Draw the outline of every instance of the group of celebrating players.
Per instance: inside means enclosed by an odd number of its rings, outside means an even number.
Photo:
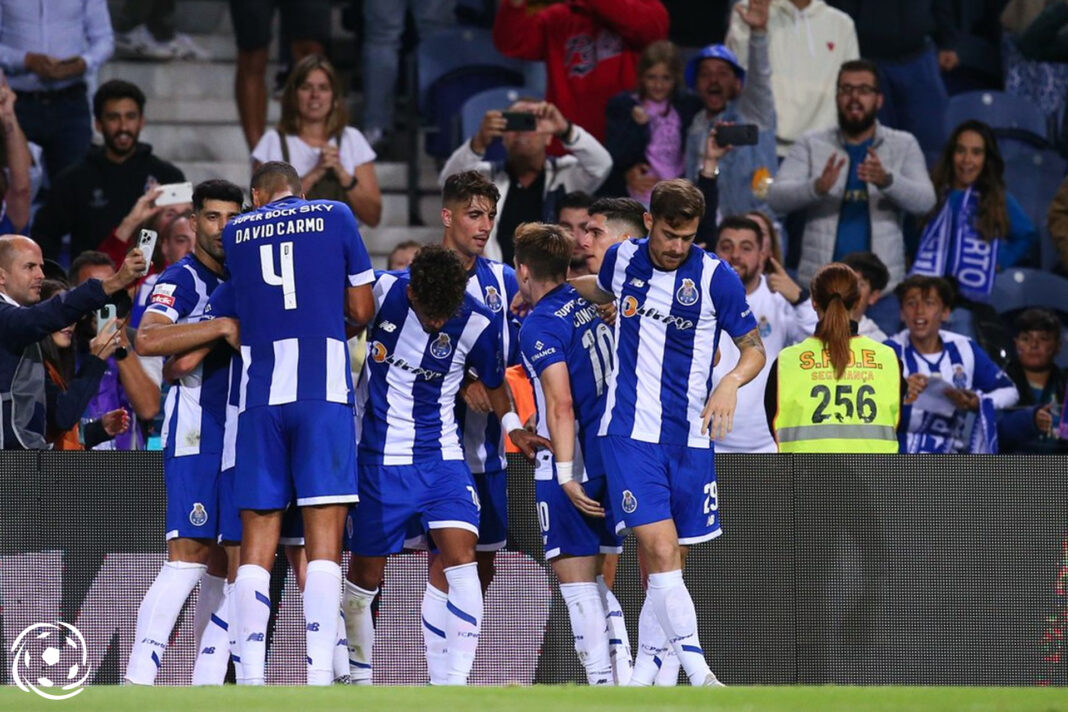
[[[168,356],[164,462],[168,558],[143,600],[125,678],[131,684],[153,684],[178,615],[197,583],[195,684],[221,684],[232,656],[239,684],[264,684],[270,575],[277,548],[283,543],[304,599],[308,684],[371,683],[375,635],[371,609],[389,556],[415,546],[430,549],[428,581],[420,612],[430,684],[466,684],[475,656],[494,555],[507,541],[505,436],[535,462],[537,506],[547,557],[559,580],[589,684],[650,685],[672,659],[695,685],[717,686],[698,639],[696,609],[681,577],[687,548],[721,533],[711,439],[729,431],[738,389],[758,374],[766,357],[742,284],[731,268],[692,243],[706,207],[700,191],[682,179],[657,184],[645,222],[648,237],[622,240],[605,250],[597,273],[568,280],[572,241],[557,225],[523,224],[515,233],[515,269],[481,256],[497,213],[498,189],[476,171],[454,174],[443,186],[443,244],[423,247],[405,272],[374,272],[350,210],[340,202],[303,199],[298,173],[285,162],[269,162],[258,168],[251,181],[252,210],[241,213],[242,190],[223,180],[205,181],[194,192],[195,252],[162,272],[135,342],[140,354]],[[633,663],[619,604],[610,591],[614,562],[626,532],[635,534],[648,583]],[[535,388],[537,433],[527,431],[514,412],[504,369],[522,362]],[[713,360],[721,330],[730,335],[740,352],[738,365],[712,388]],[[366,332],[366,359],[354,389],[346,341]],[[352,553],[346,576],[340,568],[343,545]]]

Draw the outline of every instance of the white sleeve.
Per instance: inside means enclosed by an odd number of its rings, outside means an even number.
[[[350,174],[357,166],[374,161],[377,157],[375,152],[361,132],[353,127],[346,127],[342,136],[340,156],[342,165]]]
[[[164,363],[164,357],[152,356],[143,356],[134,352],[134,356],[137,358],[146,374],[158,388],[162,383],[162,379]]]
[[[281,149],[279,133],[274,129],[268,129],[261,138],[252,152],[251,159],[262,163],[273,161],[283,160]]]

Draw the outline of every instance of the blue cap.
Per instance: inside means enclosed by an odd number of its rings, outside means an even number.
[[[687,62],[685,69],[685,80],[688,87],[694,90],[698,66],[704,59],[718,59],[724,61],[730,65],[740,80],[744,81],[746,72],[739,62],[735,54],[723,44],[713,44],[703,48]]]

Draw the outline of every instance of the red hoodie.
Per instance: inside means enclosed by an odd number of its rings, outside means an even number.
[[[634,89],[636,85],[636,66],[640,53],[648,44],[667,37],[669,22],[667,11],[659,0],[567,0],[530,15],[525,2],[516,7],[511,0],[504,0],[499,7],[493,30],[494,45],[503,55],[520,59],[545,61],[547,69],[547,100],[555,104],[566,117],[603,141],[605,129],[605,110],[609,99],[619,92]]]

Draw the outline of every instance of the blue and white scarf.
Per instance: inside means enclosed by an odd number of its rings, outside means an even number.
[[[978,411],[974,413],[957,411],[950,417],[923,411],[922,422],[917,432],[910,432],[904,438],[902,452],[945,454],[957,452],[965,452],[975,454],[998,454],[998,443],[994,404],[993,399],[983,393],[977,393],[980,402]],[[917,360],[923,358],[909,343],[902,352],[907,374],[919,373]],[[963,360],[956,344],[945,342],[942,359],[948,357],[952,365],[963,369]],[[907,423],[911,417],[912,405],[905,405],[900,416]],[[966,387],[961,370],[961,379],[953,378],[953,385],[958,388]],[[932,372],[937,372],[937,368],[931,368]]]
[[[955,221],[951,200],[947,198],[941,211],[924,229],[915,260],[909,274],[952,277],[956,279],[961,295],[974,301],[988,302],[993,288],[998,254],[998,240],[985,241],[975,228],[975,219],[979,198],[979,194],[970,187],[964,193]]]

